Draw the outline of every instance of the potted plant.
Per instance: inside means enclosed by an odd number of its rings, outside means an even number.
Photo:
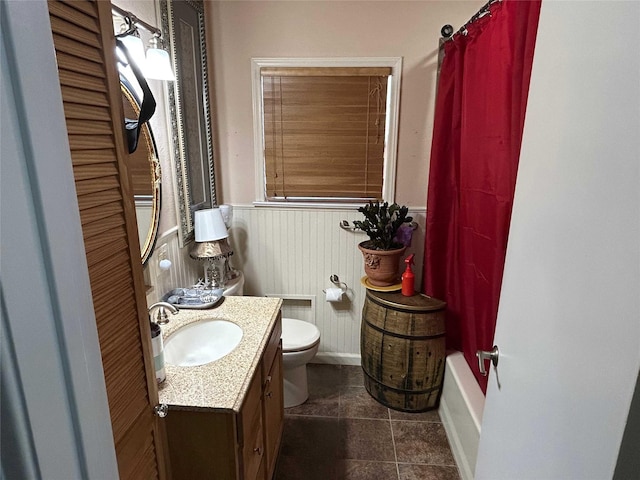
[[[398,270],[399,260],[406,248],[405,242],[403,238],[406,228],[410,232],[409,224],[413,219],[408,213],[408,207],[394,203],[390,205],[386,202],[370,202],[366,205],[357,209],[366,218],[362,221],[357,220],[353,222],[356,229],[361,230],[367,234],[370,239],[360,243],[357,247],[363,252],[366,273],[372,285],[382,287],[394,285],[398,280]]]

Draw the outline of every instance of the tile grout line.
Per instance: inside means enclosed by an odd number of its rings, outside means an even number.
[[[341,416],[342,412],[341,409],[341,405],[342,397],[344,389],[344,380],[343,375],[342,368],[340,368],[339,384],[338,399],[338,418],[342,418]]]
[[[345,387],[345,379],[343,375],[343,370],[341,365],[338,371],[340,371],[339,375],[338,392],[338,418],[337,422],[340,429],[342,414],[341,405],[342,401],[342,397]],[[343,441],[339,433],[338,438],[338,442]],[[337,480],[337,474],[336,477]]]
[[[398,480],[400,480],[399,464],[398,462],[397,449],[396,445],[394,432],[393,427],[393,423],[391,417],[391,411],[388,407],[387,412],[388,410],[388,415],[391,432],[393,448],[394,450],[394,456],[396,469]]]

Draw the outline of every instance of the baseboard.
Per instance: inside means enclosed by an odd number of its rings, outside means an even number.
[[[332,352],[319,352],[310,363],[327,364],[347,365],[356,366],[361,366],[361,356],[357,354],[348,354]]]
[[[484,396],[461,352],[456,352],[448,355],[445,367],[445,376],[442,395],[440,401],[439,413],[449,441],[453,455],[463,480],[472,480],[474,477],[481,426],[482,414],[484,407]]]
[[[452,414],[443,395],[441,398],[438,412],[441,418],[443,426],[445,429],[448,441],[462,480],[473,480],[474,473],[467,456],[460,437],[456,429]]]

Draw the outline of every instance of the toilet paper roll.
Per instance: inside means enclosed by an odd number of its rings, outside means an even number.
[[[339,288],[328,288],[325,292],[325,300],[328,302],[340,302],[342,299],[343,294],[343,290]]]

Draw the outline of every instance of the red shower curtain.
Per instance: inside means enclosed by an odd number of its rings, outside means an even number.
[[[463,352],[482,389],[486,392],[486,377],[480,376],[475,352],[479,349],[490,350],[493,341],[523,127],[534,48],[541,1],[504,1],[491,5],[491,13],[469,25],[467,35],[457,34],[452,41],[446,42],[437,95],[428,191],[424,274],[425,293],[447,301],[447,347]]]

